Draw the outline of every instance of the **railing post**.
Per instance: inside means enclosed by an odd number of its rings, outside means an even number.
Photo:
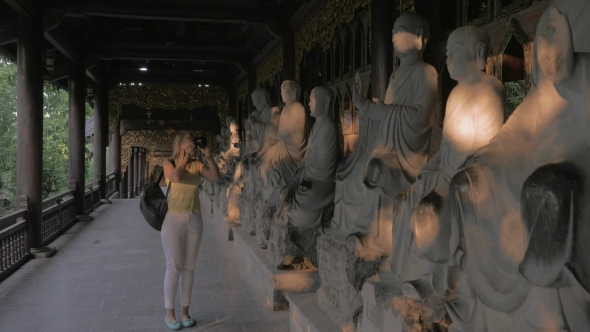
[[[18,197],[17,208],[19,210],[26,210],[27,212],[26,216],[26,220],[27,224],[29,222],[28,211],[29,200],[28,196],[24,195]],[[27,226],[24,230],[25,234],[24,244],[25,248],[25,252],[27,255],[31,255],[30,237],[28,229],[28,227]]]
[[[128,178],[128,198],[135,198],[135,162],[137,151],[136,153],[137,148],[136,147],[132,147],[132,149],[130,157],[128,163],[128,170],[127,174]]]

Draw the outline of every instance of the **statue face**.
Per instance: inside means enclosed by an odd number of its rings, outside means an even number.
[[[408,27],[412,26],[410,25],[407,18],[401,17],[395,22],[392,32],[392,43],[398,57],[401,58],[417,50],[417,46],[420,42],[422,37],[418,35],[416,31],[411,31]]]
[[[233,121],[230,124],[230,132],[232,133],[236,133],[238,130],[237,123]]]
[[[447,60],[447,67],[450,77],[455,80],[459,80],[468,76],[477,71],[477,62],[476,45],[465,45],[467,44],[459,31],[456,33],[452,33],[449,37],[446,50]]]
[[[281,93],[282,101],[285,103],[287,103],[294,100],[295,98],[295,94],[290,84],[282,84],[281,89]]]
[[[252,100],[254,107],[258,110],[259,110],[263,109],[266,105],[265,101],[265,97],[264,95],[260,93],[255,92],[253,93],[252,94]]]
[[[318,105],[318,101],[317,99],[315,90],[312,90],[309,101],[310,113],[311,116],[313,117],[317,117],[320,115],[321,111],[318,110],[321,109],[321,105]]]

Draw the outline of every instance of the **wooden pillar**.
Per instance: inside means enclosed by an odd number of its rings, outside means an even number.
[[[139,168],[140,162],[140,148],[136,147],[134,150],[133,156],[134,160],[134,167],[133,176],[134,174],[133,181],[133,189],[132,189],[134,194],[133,198],[137,195],[138,191],[139,183],[139,172],[140,166]]]
[[[285,35],[283,41],[283,80],[296,80],[296,67],[295,44],[294,32],[288,25],[285,30]]]
[[[139,174],[139,180],[138,193],[141,192],[145,183],[145,174],[146,154],[146,149],[144,148],[140,148],[140,160],[139,169],[140,167]]]
[[[249,68],[248,75],[248,94],[247,98],[248,104],[248,115],[252,113],[254,111],[254,107],[251,96],[253,91],[257,87],[256,66],[252,63],[251,63]],[[277,101],[272,101],[275,102]]]
[[[75,181],[75,194],[74,192],[76,211],[76,215],[84,214],[85,175],[85,145],[86,141],[85,136],[85,74],[84,61],[80,60],[75,63],[69,78],[68,84],[69,98],[69,107],[68,126],[69,132],[68,149],[69,179]]]
[[[130,198],[135,198],[134,185],[134,174],[135,164],[134,166],[135,161],[136,149],[135,147],[132,147],[131,155],[130,155],[128,163],[127,171],[128,183],[127,189],[128,193],[127,197]]]
[[[226,89],[227,89],[229,97],[229,110],[228,115],[229,115],[233,116],[236,120],[236,122],[239,121],[239,111],[237,107],[237,93],[236,89],[232,84],[228,85]]]
[[[393,68],[393,56],[392,33],[396,10],[395,1],[387,0],[372,0],[371,5],[371,89],[371,93],[374,98],[378,98],[384,100],[386,91]]]
[[[99,180],[100,190],[100,195],[101,199],[106,199],[106,147],[108,140],[107,136],[104,134],[108,133],[108,91],[106,86],[102,84],[96,84],[94,89],[95,101],[94,124],[94,142],[93,146],[94,150],[94,169],[95,179]],[[99,178],[95,177],[99,174]]]
[[[17,71],[17,197],[28,196],[28,235],[29,247],[35,248],[40,247],[43,240],[42,235],[42,179],[43,157],[43,46],[44,40],[42,26],[42,17],[41,13],[35,13],[32,17],[18,16]]]
[[[115,184],[116,188],[119,188],[122,179],[121,158],[121,144],[120,127],[120,123],[118,120],[114,129],[109,147],[109,151],[111,159],[111,168],[110,172],[115,172]]]

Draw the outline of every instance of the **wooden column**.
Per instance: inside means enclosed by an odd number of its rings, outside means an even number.
[[[296,67],[295,44],[294,32],[288,25],[285,30],[285,35],[283,41],[283,76],[284,80],[296,80]]]
[[[94,171],[95,177],[99,175],[98,179],[100,187],[100,195],[101,199],[106,199],[106,146],[109,138],[105,135],[108,133],[108,91],[106,86],[102,84],[96,84],[94,90],[95,99],[94,126]]]
[[[127,173],[128,183],[127,189],[128,193],[127,197],[130,198],[135,198],[134,185],[134,178],[135,162],[136,148],[132,147],[131,155],[130,155],[127,169],[128,169]]]
[[[29,17],[21,15],[18,19],[17,75],[17,197],[24,195],[28,196],[28,235],[29,247],[35,248],[40,247],[43,240],[42,235],[42,179],[43,157],[43,51],[42,47],[44,40],[42,26],[42,16],[39,12]]]
[[[133,198],[137,195],[138,191],[139,183],[139,179],[140,159],[140,148],[136,147],[134,150],[133,156],[134,160],[133,183],[133,189],[132,189],[134,194]]]
[[[69,94],[69,109],[68,126],[69,130],[68,151],[69,173],[69,179],[75,181],[75,201],[77,215],[84,215],[85,175],[85,92],[85,72],[84,61],[81,60],[75,63],[69,78],[68,86]]]
[[[227,89],[229,97],[229,110],[228,115],[230,115],[234,117],[236,121],[241,126],[238,121],[239,121],[238,116],[239,111],[237,108],[237,93],[236,89],[232,84],[228,85],[226,89]]]
[[[248,104],[248,115],[252,113],[254,111],[254,107],[251,96],[252,93],[257,86],[256,70],[256,66],[252,63],[251,63],[249,68],[248,75],[248,94],[247,98]]]
[[[372,0],[371,5],[371,89],[371,93],[374,98],[378,98],[384,100],[391,73],[393,69],[393,56],[392,33],[393,26],[395,19],[395,1],[387,0]]]
[[[120,127],[120,123],[118,120],[114,129],[109,147],[109,150],[111,158],[111,168],[110,172],[115,172],[115,187],[119,189],[122,178],[121,159],[121,144]]]
[[[138,193],[140,193],[145,183],[145,174],[146,154],[146,149],[144,148],[140,148],[140,154],[139,175],[139,180]]]

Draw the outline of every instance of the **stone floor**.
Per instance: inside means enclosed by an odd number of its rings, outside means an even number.
[[[148,332],[169,331],[164,325],[163,290],[163,281],[165,270],[160,234],[149,227],[140,214],[138,200],[114,200],[112,205],[102,205],[92,215],[96,220],[86,223],[78,223],[51,245],[58,247],[58,253],[52,258],[31,260],[21,269],[0,284],[0,332],[55,332],[141,331]],[[198,321],[198,327],[183,330],[195,331],[244,332],[289,332],[289,312],[273,312],[265,303],[263,296],[256,290],[236,257],[232,243],[224,239],[212,224],[211,216],[204,207],[205,229],[196,269],[190,315]]]

